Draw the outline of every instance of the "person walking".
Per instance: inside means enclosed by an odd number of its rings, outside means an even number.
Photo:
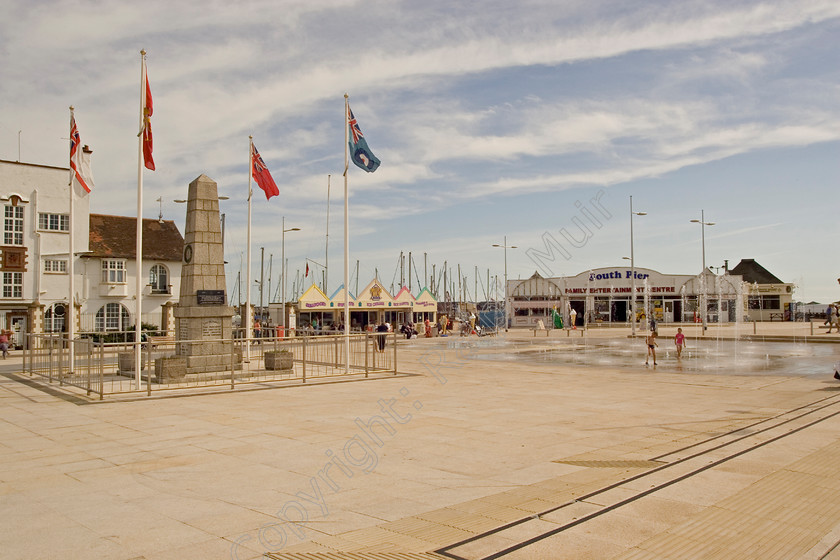
[[[2,358],[6,359],[8,353],[9,345],[9,331],[5,330],[0,331],[0,351],[2,351]]]
[[[647,346],[647,355],[645,364],[649,366],[649,359],[652,355],[653,359],[653,365],[657,365],[655,348],[658,346],[656,342],[656,336],[657,336],[655,331],[651,331],[649,335],[646,337],[645,342]]]
[[[685,337],[683,333],[681,328],[678,328],[677,334],[675,336],[675,341],[677,358],[680,359],[682,351],[685,346]]]
[[[384,354],[387,333],[390,329],[384,320],[377,328],[377,351]]]
[[[829,328],[827,334],[831,333],[833,327],[837,326],[839,333],[840,331],[840,324],[838,324],[838,319],[837,306],[834,304],[830,305],[829,322]]]

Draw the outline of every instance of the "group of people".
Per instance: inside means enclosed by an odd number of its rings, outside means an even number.
[[[471,334],[480,334],[481,327],[477,325],[477,316],[472,311],[467,320],[463,322],[461,329],[461,333],[463,336],[467,336]],[[439,327],[438,336],[449,336],[449,333],[452,331],[453,327],[452,319],[445,314],[440,314],[438,317],[438,325]],[[432,335],[430,322],[426,319],[426,337],[431,337]]]
[[[654,327],[645,339],[645,343],[647,347],[646,365],[649,365],[649,359],[653,357],[653,365],[658,365],[656,361],[656,349],[658,345],[656,341],[657,336],[657,332]],[[685,347],[685,336],[682,331],[682,328],[678,328],[674,340],[676,347],[676,356],[680,360],[682,352]]]

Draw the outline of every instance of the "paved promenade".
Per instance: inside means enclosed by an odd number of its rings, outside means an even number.
[[[723,558],[840,559],[840,382],[832,378],[831,362],[822,376],[686,374],[659,368],[587,368],[475,359],[476,347],[461,347],[459,338],[407,341],[400,350],[400,375],[385,379],[278,388],[268,384],[203,395],[99,403],[13,373],[20,367],[19,357],[0,362],[0,556],[5,559],[143,559],[278,558],[648,559]],[[799,336],[793,326],[760,324],[757,331],[773,328],[776,335]],[[598,329],[586,335],[626,337],[630,329]],[[534,338],[529,331],[510,331],[508,338]],[[492,344],[492,338],[472,339],[473,344]]]

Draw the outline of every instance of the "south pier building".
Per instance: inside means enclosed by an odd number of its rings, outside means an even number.
[[[685,323],[702,322],[705,309],[707,323],[754,321],[784,321],[793,319],[792,308],[793,284],[783,282],[752,259],[744,259],[730,271],[726,266],[721,274],[715,274],[710,268],[696,275],[661,273],[652,269],[621,266],[587,270],[574,276],[544,277],[537,272],[527,279],[509,280],[507,287],[507,313],[511,327],[537,327],[541,320],[546,327],[551,324],[552,308],[564,317],[564,325],[568,325],[573,314],[576,324],[628,325],[632,316],[632,296],[634,287],[636,320],[642,323],[651,319],[661,323]]]

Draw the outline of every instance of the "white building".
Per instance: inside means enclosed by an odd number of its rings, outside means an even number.
[[[0,202],[3,206],[3,238],[0,247],[0,328],[13,330],[16,344],[23,344],[22,334],[66,331],[65,316],[69,298],[69,270],[75,271],[76,332],[87,330],[118,330],[134,324],[135,306],[135,218],[90,215],[90,195],[76,197],[74,203],[74,257],[70,258],[69,169],[57,167],[0,160]],[[167,312],[178,298],[183,239],[172,221],[144,220],[144,257],[142,275],[147,278],[141,321],[155,324],[165,330],[171,327]],[[125,248],[130,238],[131,249]]]
[[[96,214],[89,214],[89,252],[81,255],[76,286],[77,300],[82,304],[80,332],[124,331],[134,329],[136,306],[135,302],[137,263],[136,258],[136,218]],[[174,333],[175,325],[172,309],[179,297],[180,281],[184,241],[173,220],[143,219],[143,256],[141,277],[145,279],[141,302],[142,307],[141,322],[156,326],[160,330]]]
[[[529,279],[507,281],[508,315],[512,327],[535,327],[541,319],[545,325],[551,324],[551,310],[556,307],[567,325],[572,309],[576,316],[576,323],[628,324],[632,316],[631,303],[634,284],[636,292],[635,310],[638,321],[652,318],[659,322],[675,323],[702,322],[704,308],[707,322],[716,322],[792,320],[791,307],[793,285],[781,282],[752,259],[744,259],[731,271],[718,275],[707,269],[702,275],[664,274],[651,269],[635,268],[635,283],[629,266],[620,266],[588,270],[574,276],[545,278],[535,272]]]

